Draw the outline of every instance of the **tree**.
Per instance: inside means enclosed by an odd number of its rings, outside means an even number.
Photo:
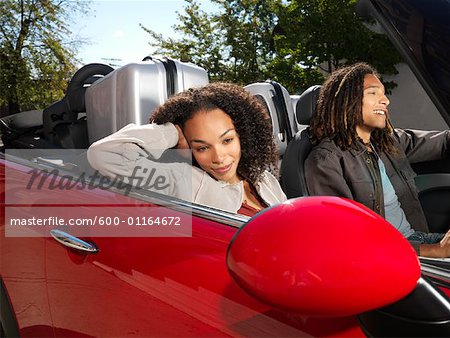
[[[60,0],[1,0],[0,6],[0,106],[6,107],[7,113],[12,114],[22,110],[43,108],[58,99],[62,97],[67,86],[67,74],[73,74],[75,68],[75,53],[80,41],[69,41],[68,37],[70,32],[66,23],[70,15],[76,12],[85,12],[88,7],[88,3],[84,1]]]
[[[356,0],[233,0],[210,0],[218,5],[219,11],[212,14],[204,13],[196,0],[186,0],[185,14],[179,14],[180,24],[174,26],[174,30],[182,35],[181,39],[170,38],[166,39],[153,31],[146,29],[151,35],[153,41],[150,45],[158,47],[157,52],[202,66],[209,71],[211,80],[222,80],[245,84],[270,78],[281,83],[292,93],[300,93],[311,85],[322,83],[326,75],[338,66],[359,61],[365,61],[374,65],[381,74],[396,74],[395,64],[401,61],[401,57],[384,35],[374,33],[365,26],[355,13],[354,9]],[[385,83],[387,89],[394,87],[394,83]]]
[[[250,0],[236,0],[232,1],[220,0],[214,1],[222,7],[224,11],[217,19],[223,35],[225,45],[228,46],[226,55],[224,55],[225,59],[229,61],[229,80],[246,84],[260,80],[264,80],[269,77],[267,66],[273,58],[273,51],[271,48],[272,32],[276,23],[276,16],[274,12],[274,8],[276,1]]]
[[[167,38],[141,25],[151,36],[153,41],[151,45],[157,47],[156,52],[186,61],[192,62],[207,69],[212,80],[229,81],[244,84],[265,79],[268,75],[267,64],[272,60],[273,52],[270,47],[271,34],[276,22],[276,17],[273,11],[275,0],[234,0],[230,1],[220,0],[211,0],[219,7],[219,12],[210,14],[201,10],[199,3],[195,0],[186,0],[187,5],[184,9],[184,14],[178,13],[180,24],[174,26],[174,30],[184,36],[180,39]]]
[[[293,0],[286,3],[279,3],[276,11],[279,19],[275,41],[277,56],[274,63],[284,63],[289,62],[294,68],[299,67],[303,69],[296,88],[292,88],[295,92],[300,92],[313,84],[309,81],[325,76],[341,65],[349,64],[359,61],[364,61],[373,65],[381,74],[397,74],[395,64],[401,62],[401,57],[385,35],[375,33],[367,28],[356,14],[355,9],[356,0]],[[395,87],[395,83],[387,83],[387,89]],[[292,76],[287,75],[286,81],[292,80]]]
[[[185,15],[178,13],[178,17],[180,24],[173,26],[174,31],[182,33],[183,37],[179,40],[170,37],[166,39],[160,34],[147,28],[141,24],[140,25],[145,31],[149,33],[153,41],[150,45],[157,47],[156,53],[172,57],[185,62],[191,62],[203,67],[208,70],[211,77],[216,78],[223,78],[225,70],[221,62],[223,50],[225,46],[222,43],[223,40],[217,27],[217,21],[207,13],[201,10],[199,4],[194,0],[186,0],[187,4],[184,9]]]

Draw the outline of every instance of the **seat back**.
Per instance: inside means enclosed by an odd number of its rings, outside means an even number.
[[[84,66],[77,71],[72,78],[69,84],[65,95],[61,100],[56,102],[44,109],[42,117],[44,138],[55,146],[70,149],[86,149],[89,144],[88,140],[87,127],[85,115],[86,110],[85,97],[85,93],[87,88],[98,79],[111,72],[113,68],[104,64],[93,63]]]
[[[281,185],[288,198],[290,198],[309,195],[306,183],[304,168],[304,163],[312,148],[307,127],[309,126],[310,121],[315,109],[321,86],[316,85],[309,88],[301,94],[296,103],[296,123],[304,128],[296,133],[286,149],[281,165]]]
[[[296,115],[297,108],[297,104],[300,98],[300,95],[293,94],[295,95],[290,95],[292,107],[293,107],[293,114],[292,118],[297,127],[297,131],[299,131],[305,128],[306,126],[299,123],[298,122]],[[295,134],[294,135],[295,137]]]
[[[293,136],[298,130],[297,126],[293,118],[294,113],[289,94],[286,88],[274,81],[268,80],[267,81],[250,84],[244,88],[259,99],[267,109],[270,116],[273,132],[280,156],[281,159],[285,152],[288,143],[292,140]]]

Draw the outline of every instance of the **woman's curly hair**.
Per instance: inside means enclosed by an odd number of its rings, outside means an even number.
[[[343,150],[351,148],[355,148],[360,139],[356,131],[356,127],[363,124],[362,107],[364,88],[364,77],[368,74],[372,74],[379,77],[376,70],[369,65],[361,62],[335,70],[327,79],[322,86],[314,114],[311,120],[309,131],[312,143],[317,144],[325,138],[331,139]],[[371,134],[371,138],[377,148],[392,154],[396,152],[393,140],[393,126],[387,116],[386,127],[382,129],[376,129]]]
[[[198,88],[189,89],[170,98],[150,115],[150,123],[163,124],[169,122],[179,125],[183,129],[186,121],[192,118],[194,114],[200,111],[210,111],[217,108],[229,115],[239,136],[241,147],[241,158],[237,170],[239,175],[254,185],[261,179],[263,171],[268,170],[277,175],[278,171],[277,166],[279,157],[273,137],[269,114],[264,106],[259,102],[257,98],[250,94],[242,87],[234,84],[217,82]]]

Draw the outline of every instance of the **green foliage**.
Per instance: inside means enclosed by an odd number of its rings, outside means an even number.
[[[271,34],[275,24],[276,17],[273,11],[275,1],[244,0],[224,1],[226,0],[214,1],[223,8],[222,14],[217,17],[218,22],[224,38],[224,44],[228,47],[225,55],[225,60],[229,60],[228,80],[235,82],[239,82],[245,84],[259,80],[264,80],[268,77],[267,70],[267,65],[273,58],[273,52],[270,47],[272,36]]]
[[[180,22],[174,29],[182,38],[165,38],[161,35],[144,27],[151,35],[153,46],[157,47],[157,53],[192,62],[208,70],[212,81],[219,80],[246,84],[271,78],[281,83],[292,93],[300,93],[311,85],[321,83],[332,70],[339,66],[360,61],[368,62],[374,66],[383,74],[393,74],[397,72],[394,65],[402,60],[385,36],[377,34],[365,27],[354,11],[355,0],[231,0],[210,0],[218,6],[218,13],[207,13],[201,10],[199,1],[187,0],[183,15],[178,13]],[[393,88],[395,83],[387,83],[387,89]]]
[[[395,64],[400,62],[401,58],[386,36],[375,33],[367,28],[356,14],[354,9],[357,0],[293,0],[286,3],[280,3],[277,8],[279,34],[274,37],[278,58],[291,58],[290,62],[303,68],[311,76],[305,76],[306,82],[299,81],[298,86],[295,91],[300,92],[312,84],[308,82],[309,77],[313,79],[320,73],[326,76],[332,71],[340,66],[361,61],[368,62],[384,74],[396,74]],[[392,88],[395,84],[389,83],[387,89]]]
[[[272,31],[275,25],[275,15],[273,11],[275,0],[234,0],[230,1],[220,0],[212,0],[219,8],[220,12],[210,14],[201,10],[199,2],[195,0],[186,0],[186,6],[183,14],[178,13],[180,24],[173,26],[174,30],[182,35],[181,39],[167,38],[141,25],[151,36],[153,41],[151,45],[157,47],[156,53],[170,56],[181,60],[191,62],[203,67],[208,70],[211,80],[216,81],[229,81],[244,84],[258,80],[264,80],[268,77],[267,66],[273,58],[273,52],[270,47]]]
[[[85,12],[89,3],[83,1],[57,0],[1,0],[0,5],[0,105],[9,114],[30,109],[42,109],[62,97],[67,87],[68,75],[73,74],[75,69],[75,53],[79,42],[68,42],[69,31],[67,25],[70,15],[76,12]]]
[[[305,67],[297,63],[295,59],[291,57],[281,57],[277,56],[268,66],[268,73],[272,74],[271,78],[286,87],[291,94],[300,94],[305,89],[312,85],[321,84],[324,80],[324,76],[314,67]]]
[[[188,0],[184,15],[178,13],[178,17],[180,24],[173,26],[174,30],[183,34],[182,38],[178,40],[171,38],[166,39],[161,35],[147,28],[140,24],[143,29],[149,33],[155,42],[151,45],[158,47],[157,52],[159,54],[170,56],[185,62],[191,62],[200,65],[209,70],[210,76],[220,78],[224,76],[224,69],[221,64],[222,54],[224,51],[224,46],[222,43],[222,37],[217,26],[216,20],[200,9],[198,3],[194,1]]]

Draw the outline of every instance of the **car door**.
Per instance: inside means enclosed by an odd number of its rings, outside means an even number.
[[[226,254],[230,241],[244,220],[241,216],[233,215],[192,204],[192,230],[189,236],[171,237],[138,236],[134,237],[92,237],[83,239],[97,247],[98,253],[87,254],[68,248],[49,238],[46,243],[47,282],[49,299],[56,336],[74,333],[89,336],[215,336],[308,336],[312,333],[316,335],[325,328],[337,334],[361,335],[355,317],[320,319],[304,319],[292,313],[275,309],[258,301],[246,293],[231,279],[226,267]],[[129,207],[116,207],[104,204],[101,208],[109,208],[108,217],[128,219],[133,212]],[[179,211],[183,202],[170,204],[165,201],[165,213],[175,217],[186,211]],[[142,209],[149,215],[155,215],[155,208],[160,208],[164,201],[152,201],[156,204],[148,203]],[[139,205],[150,200],[144,197],[138,202],[127,197],[129,205]]]
[[[9,193],[17,197],[16,204],[5,204],[5,209],[19,207],[23,218],[38,218],[44,210],[52,221],[65,218],[65,222],[57,236],[52,237],[53,225],[45,227],[37,237],[4,236],[1,250],[11,263],[2,272],[21,336],[35,336],[38,329],[46,329],[45,336],[236,336],[304,336],[329,334],[339,336],[363,336],[355,316],[336,318],[309,318],[274,308],[257,300],[242,290],[228,274],[226,262],[227,249],[235,233],[247,218],[145,192],[123,195],[115,191],[97,188],[81,190],[53,189],[39,189],[39,199],[30,190],[26,193],[28,204],[20,203],[23,194],[17,189]],[[91,219],[97,215],[112,220],[136,221],[144,223],[141,217],[161,215],[190,219],[191,231],[178,236],[159,235],[155,236],[119,235],[112,226],[107,234],[91,230],[79,233],[80,222],[76,227],[70,224],[69,219]],[[5,163],[12,169],[17,182],[27,182],[30,169],[23,160],[21,164]],[[14,261],[21,261],[41,274],[25,275]],[[42,314],[37,315],[26,307],[39,302]],[[97,249],[89,253],[80,249],[79,243],[86,243],[84,247]],[[69,179],[66,173],[55,181]],[[4,224],[10,222],[10,215],[6,214]],[[27,294],[26,302],[20,298]],[[22,282],[14,286],[15,281]]]

